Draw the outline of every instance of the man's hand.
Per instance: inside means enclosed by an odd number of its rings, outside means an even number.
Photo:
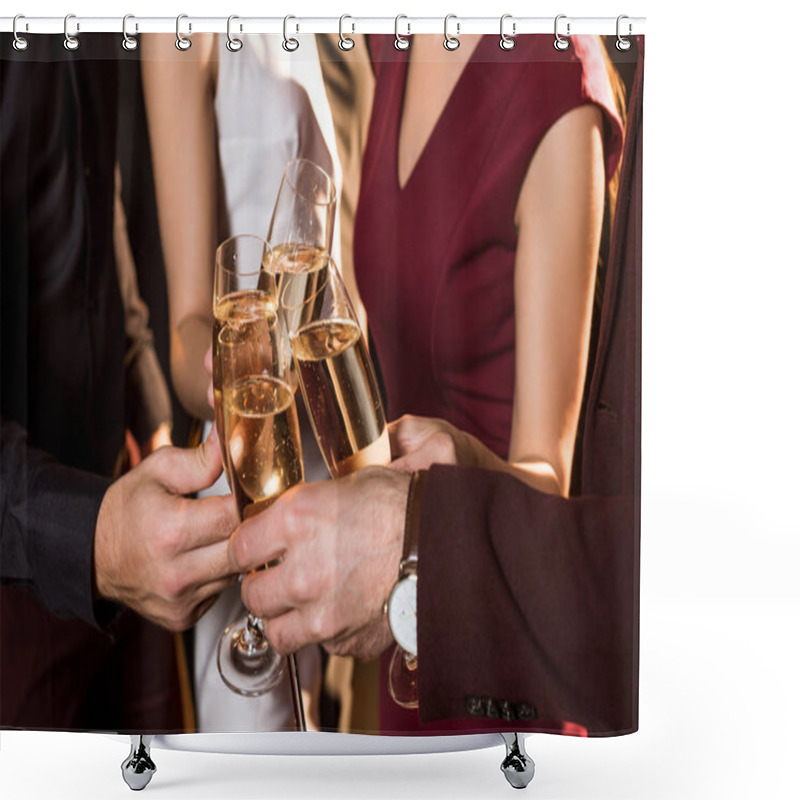
[[[342,479],[292,487],[268,509],[243,522],[231,538],[228,551],[231,571],[248,572],[280,558],[279,565],[248,574],[242,584],[242,601],[255,614],[264,619],[269,640],[280,653],[290,653],[309,643],[321,643],[331,653],[370,660],[393,642],[383,611],[384,603],[397,578],[402,548],[409,475],[374,466]]]
[[[238,521],[234,502],[231,496],[194,499],[184,497],[212,485],[221,472],[221,457],[216,436],[213,432],[206,442],[192,451],[163,446],[110,486],[103,499],[96,524],[94,548],[96,587],[100,596],[129,606],[143,616],[173,631],[183,630],[194,624],[223,589],[235,579],[235,572],[230,569],[227,554],[228,538]]]

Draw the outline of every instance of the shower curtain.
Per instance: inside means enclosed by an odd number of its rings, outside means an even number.
[[[0,33],[0,298],[2,305],[2,581],[0,597],[0,728],[171,733],[314,730],[395,735],[535,731],[587,736],[628,734],[638,728],[642,121],[643,37],[620,49],[615,36],[521,34],[500,47],[497,36],[391,36],[312,36],[178,34],[142,34],[136,47],[120,47],[120,35],[92,34],[30,37],[26,48]],[[264,315],[282,332],[268,369],[285,357],[288,398],[258,431],[252,452],[267,453],[269,479],[278,482],[277,419],[292,408],[290,434],[305,477],[283,493],[264,488],[267,509],[251,515],[231,498],[222,463],[242,489],[231,411],[214,425],[212,374],[220,362],[217,283],[223,241],[248,234],[264,239],[257,290],[270,297]],[[245,602],[280,661],[274,688],[247,692],[220,673],[220,634],[239,625]],[[303,358],[304,326],[293,330],[285,294],[299,275],[316,314],[332,296],[325,355]],[[323,201],[314,182],[308,219],[323,220],[320,241],[306,242],[291,163],[317,170],[331,182]],[[278,231],[286,193],[293,197],[291,235]],[[238,663],[245,684],[262,666]],[[305,380],[309,363],[319,370],[318,386]],[[313,248],[311,261],[299,263],[299,245]],[[351,450],[337,456],[332,438]],[[280,262],[290,244],[295,261]]]

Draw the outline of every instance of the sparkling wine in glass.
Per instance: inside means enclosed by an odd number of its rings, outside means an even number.
[[[341,477],[368,466],[389,464],[391,459],[390,446],[383,407],[374,368],[364,336],[336,265],[329,256],[325,267],[312,291],[296,292],[291,284],[285,284],[279,292],[280,307],[288,328],[294,362],[307,412],[312,424],[319,447],[332,477]],[[389,677],[390,694],[398,704],[411,709],[418,704],[416,661],[396,645],[391,662]]]
[[[336,204],[336,191],[333,179],[321,166],[307,159],[290,160],[285,167],[269,226],[267,238],[272,245],[269,263],[278,291],[285,291],[296,306],[305,297],[315,293],[321,282],[325,280],[328,261],[332,245]]]
[[[221,362],[219,356],[219,333],[227,323],[234,322],[241,327],[253,326],[259,318],[268,313],[273,313],[277,307],[277,294],[274,276],[270,271],[271,248],[261,237],[250,235],[240,235],[225,239],[216,250],[214,282],[212,352],[215,422],[221,443],[223,440],[223,418]],[[223,463],[228,483],[232,484],[227,455],[223,447]]]
[[[288,487],[303,480],[302,459],[293,393],[282,377],[280,345],[276,350],[273,341],[280,330],[275,309],[269,305],[255,310],[252,318],[240,317],[223,325],[217,336],[217,356],[221,381],[222,427],[221,441],[227,454],[230,481],[240,518],[245,519],[266,508]],[[261,620],[249,613],[225,629],[219,641],[217,659],[220,675],[229,688],[242,695],[255,696],[268,692],[278,683],[283,673],[282,660],[267,641]]]
[[[384,412],[375,372],[363,334],[335,262],[328,256],[323,276],[312,291],[298,297],[288,283],[279,291],[281,307],[289,332],[292,353],[306,408],[321,452],[332,477],[343,476],[369,465],[389,465],[391,454]]]

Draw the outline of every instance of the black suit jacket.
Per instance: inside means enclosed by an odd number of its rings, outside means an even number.
[[[124,441],[126,403],[124,366],[126,347],[122,303],[114,260],[113,231],[118,59],[127,58],[116,36],[94,34],[83,39],[78,54],[66,54],[61,36],[36,37],[24,54],[13,51],[10,34],[0,35],[0,287],[2,438],[0,631],[0,725],[26,728],[173,731],[182,725],[173,636],[130,612],[120,613],[114,604],[92,602],[92,551],[97,513]]]
[[[114,165],[116,134],[116,71],[93,60],[112,57],[112,37],[89,37],[82,47],[81,59],[66,56],[59,36],[36,38],[36,52],[17,53],[11,46],[11,35],[2,35],[0,44],[0,319],[2,431],[1,537],[3,582],[26,586],[51,612],[96,623],[98,608],[92,601],[92,549],[96,514],[124,440],[124,326],[113,252]]]
[[[590,735],[626,734],[638,728],[638,647],[641,346],[641,201],[642,197],[641,64],[630,112],[596,358],[590,375],[581,467],[582,496],[564,499],[537,492],[506,474],[466,468],[434,466],[424,484],[419,532],[418,615],[420,717],[425,724],[448,719],[469,719],[476,730],[541,730],[540,720],[569,721],[586,727]]]

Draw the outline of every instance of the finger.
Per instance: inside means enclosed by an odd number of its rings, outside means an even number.
[[[387,426],[389,434],[392,457],[401,456],[419,448],[432,434],[443,429],[443,425],[440,420],[410,415],[406,415],[392,422]]]
[[[432,434],[417,447],[391,463],[391,468],[397,471],[408,473],[412,473],[421,469],[426,469],[439,460],[440,453]]]
[[[286,614],[295,609],[285,588],[285,583],[283,579],[286,573],[282,564],[280,566],[257,572],[252,572],[244,576],[241,587],[241,595],[243,604],[254,614],[264,619],[272,619]]]
[[[180,561],[180,567],[184,574],[187,584],[197,587],[201,587],[222,580],[234,579],[239,575],[230,569],[227,554],[227,541],[223,541],[213,545],[193,550],[182,555]]]
[[[285,516],[280,514],[279,506],[274,506],[251,517],[236,528],[230,538],[228,546],[228,558],[231,570],[241,573],[263,566],[283,556],[287,549],[287,523]]]
[[[222,542],[227,552],[227,543],[239,523],[235,502],[231,494],[223,496],[214,496],[185,500],[184,532],[183,549],[187,552],[205,548]]]
[[[163,484],[174,493],[184,495],[195,493],[211,486],[222,472],[222,460],[218,441],[214,427],[206,440],[197,447],[188,449],[169,447],[161,448],[149,457],[153,463],[152,467]]]
[[[407,451],[410,440],[416,427],[417,418],[410,415],[406,415],[388,423],[387,428],[389,436],[391,453],[392,459],[402,455]]]
[[[213,363],[212,348],[210,345],[205,354],[204,359],[204,367],[207,374],[211,379],[213,373]]]
[[[306,645],[319,643],[321,639],[314,636],[306,621],[306,617],[297,610],[292,610],[278,617],[269,619],[265,623],[265,631],[267,638],[278,653],[285,655],[296,652]]]
[[[389,464],[389,468],[399,472],[410,474],[423,467],[417,466],[417,455],[416,452],[397,459]]]

